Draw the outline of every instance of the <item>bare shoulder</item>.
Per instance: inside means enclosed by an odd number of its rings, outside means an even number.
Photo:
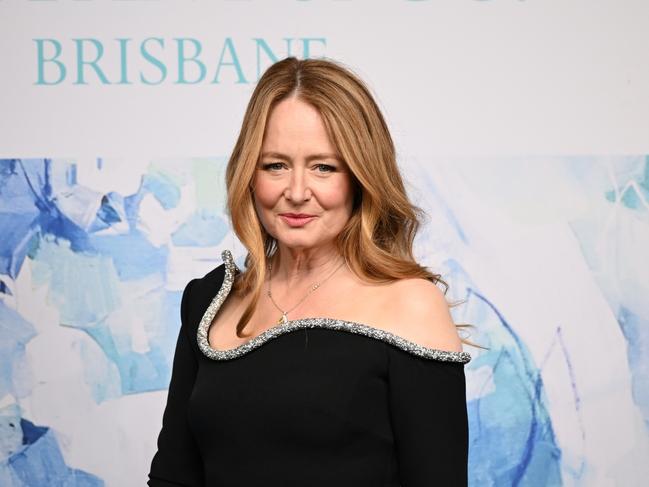
[[[431,348],[452,351],[462,351],[462,344],[455,325],[453,321],[445,295],[439,287],[430,281],[422,278],[412,278],[410,279],[402,279],[393,283],[391,291],[393,296],[391,316],[392,316],[396,334],[415,343]]]

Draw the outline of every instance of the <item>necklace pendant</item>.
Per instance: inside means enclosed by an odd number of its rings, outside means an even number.
[[[280,318],[277,323],[279,324],[283,324],[288,322],[287,314],[285,313],[284,312]]]

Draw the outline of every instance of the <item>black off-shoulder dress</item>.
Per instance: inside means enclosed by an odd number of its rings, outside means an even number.
[[[467,485],[468,427],[464,366],[470,359],[470,354],[426,348],[395,335],[364,324],[329,318],[308,318],[289,321],[268,330],[239,347],[224,351],[213,350],[206,339],[209,325],[232,287],[235,273],[239,271],[228,249],[221,254],[225,262],[202,278],[190,281],[184,291],[181,303],[181,327],[176,346],[170,385],[156,452],[152,460],[148,483],[149,487],[194,486],[221,487],[347,487],[421,487],[442,486],[461,487]]]

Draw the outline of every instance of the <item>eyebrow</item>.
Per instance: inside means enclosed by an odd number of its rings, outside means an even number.
[[[319,153],[317,154],[313,154],[306,157],[306,160],[309,161],[317,159],[334,159],[338,161],[338,162],[342,162],[342,159],[338,155],[329,153]],[[267,157],[271,157],[280,158],[289,161],[293,160],[287,155],[283,154],[279,152],[271,151],[266,151],[261,154],[261,158]]]

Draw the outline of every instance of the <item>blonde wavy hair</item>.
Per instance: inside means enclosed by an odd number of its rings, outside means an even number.
[[[267,263],[277,249],[276,239],[266,232],[256,213],[251,187],[260,156],[266,125],[270,114],[276,104],[292,95],[310,104],[319,111],[330,139],[349,167],[354,190],[353,213],[334,243],[350,269],[360,278],[373,283],[383,283],[405,278],[423,278],[443,285],[445,295],[449,287],[439,274],[434,274],[413,259],[412,244],[425,212],[409,201],[397,164],[394,144],[383,116],[365,83],[348,68],[333,60],[288,57],[271,65],[258,81],[244,115],[241,130],[226,168],[227,208],[234,232],[248,251],[245,261],[246,270],[236,278],[232,290],[242,297],[252,293],[252,298],[242,315],[236,327],[238,337],[251,318],[259,300],[266,277]],[[459,328],[473,326],[469,324],[456,324]],[[463,343],[478,346],[462,338]],[[453,307],[462,302],[448,304]]]

